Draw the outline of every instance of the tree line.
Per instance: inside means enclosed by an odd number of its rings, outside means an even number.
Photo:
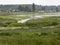
[[[28,6],[23,7],[22,5],[19,5],[18,8],[19,11],[27,11],[31,12],[40,11],[48,11],[46,12],[50,11],[53,12],[51,11],[56,12],[60,12],[60,6],[45,6],[39,5],[35,5],[35,4],[34,2],[31,6],[31,8]]]
[[[60,5],[56,6],[47,6],[37,5],[34,3],[30,4],[26,4],[14,5],[0,5],[0,11],[3,11],[1,12],[5,11],[6,13],[6,11],[10,12],[14,11],[21,12],[19,11],[29,12],[42,11],[46,11],[49,12],[49,11],[53,12],[51,11],[56,12],[60,12]]]
[[[32,12],[30,11],[35,12],[35,4],[33,2],[32,7],[33,8],[29,8],[28,6],[23,7],[25,6],[19,5],[18,9],[19,11],[23,11]]]

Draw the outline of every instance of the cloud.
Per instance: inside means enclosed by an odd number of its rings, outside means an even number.
[[[0,4],[32,4],[33,3],[41,5],[60,5],[60,0],[0,0]]]

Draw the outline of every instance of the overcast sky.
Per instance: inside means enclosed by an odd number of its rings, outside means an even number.
[[[60,0],[0,0],[0,4],[30,4],[34,3],[40,5],[60,5]]]

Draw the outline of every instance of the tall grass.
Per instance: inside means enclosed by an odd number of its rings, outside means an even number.
[[[55,29],[54,30],[52,29],[51,30],[53,30],[53,31],[46,31],[44,30],[44,31],[40,31],[40,29],[39,30],[37,29],[36,30],[38,30],[38,31],[29,31],[29,29],[26,31],[26,29],[23,29],[23,30],[20,29],[20,30],[17,30],[17,31],[16,30],[15,31],[9,30],[10,31],[6,30],[5,31],[3,30],[3,31],[0,31],[0,45],[60,45],[60,30],[57,28],[57,30]],[[33,29],[30,29],[33,30]],[[35,30],[35,29],[34,30]],[[47,29],[46,30],[47,30]]]

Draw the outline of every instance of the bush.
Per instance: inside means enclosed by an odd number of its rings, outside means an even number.
[[[2,32],[1,31],[0,36],[11,36],[12,34],[8,32]]]

